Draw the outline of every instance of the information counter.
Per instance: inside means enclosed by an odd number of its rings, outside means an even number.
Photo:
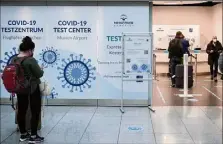
[[[168,72],[169,66],[168,51],[166,50],[154,50],[154,54],[156,55],[156,71],[157,75],[161,75],[169,73]],[[197,75],[200,75],[209,73],[209,66],[207,62],[208,58],[208,56],[205,50],[192,50],[191,53],[192,55],[197,56]],[[195,68],[195,60],[194,58],[190,58],[192,59],[193,66],[194,64],[194,70]]]

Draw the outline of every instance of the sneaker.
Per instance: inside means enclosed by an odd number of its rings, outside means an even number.
[[[214,79],[215,83],[216,82],[218,81],[216,76]]]
[[[43,142],[44,141],[44,137],[41,137],[37,135],[35,136],[30,136],[29,143],[29,144],[33,144]]]
[[[22,142],[28,140],[30,138],[30,134],[28,132],[27,134],[21,135],[19,141]]]

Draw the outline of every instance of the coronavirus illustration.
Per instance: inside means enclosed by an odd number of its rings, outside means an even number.
[[[142,64],[141,67],[142,72],[143,71],[147,71],[148,67],[146,64]]]
[[[48,66],[53,67],[55,65],[59,64],[57,63],[59,59],[59,55],[61,55],[57,52],[59,51],[57,50],[52,47],[51,48],[47,47],[45,50],[44,48],[40,54],[40,59],[39,59],[42,65],[46,66],[44,67],[50,67]]]
[[[51,95],[47,98],[55,99],[56,97],[57,95],[58,97],[58,93],[56,92],[54,86],[51,91]]]
[[[15,47],[13,47],[11,51],[7,52],[4,53],[5,57],[2,59],[0,61],[1,66],[0,73],[2,73],[5,67],[9,64],[10,64],[11,61],[13,57],[17,56],[18,54],[18,53]]]
[[[133,64],[132,66],[132,70],[135,71],[139,70],[138,69],[138,65],[137,64]]]
[[[70,58],[66,59],[68,60],[62,59],[62,63],[63,63],[60,68],[59,66],[57,69],[60,70],[60,76],[58,76],[58,80],[61,80],[62,84],[63,83],[62,87],[65,88],[67,88],[66,87],[70,89],[70,92],[76,91],[83,92],[84,89],[87,88],[91,88],[91,82],[96,79],[95,74],[95,72],[96,68],[91,65],[91,59],[86,60],[83,56],[82,54],[74,56],[73,54],[70,54]]]

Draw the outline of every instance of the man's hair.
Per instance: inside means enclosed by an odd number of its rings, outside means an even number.
[[[184,39],[185,37],[182,33],[181,37]]]
[[[217,36],[213,36],[213,39],[217,39]]]
[[[182,33],[183,32],[179,31],[177,33],[176,31],[176,36],[174,37],[179,38],[180,38],[182,34]]]

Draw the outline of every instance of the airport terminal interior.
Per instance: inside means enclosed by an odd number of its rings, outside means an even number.
[[[18,54],[18,48],[24,36],[30,36],[35,44],[34,56],[39,64],[43,66],[44,75],[41,80],[48,83],[50,90],[50,95],[42,96],[42,108],[39,135],[45,138],[42,144],[222,144],[222,108],[223,96],[222,92],[223,76],[223,53],[219,53],[217,77],[213,77],[210,73],[209,57],[206,49],[216,38],[219,43],[223,44],[223,22],[223,1],[146,1],[110,0],[72,1],[61,0],[55,1],[51,0],[35,1],[14,1],[2,0],[1,5],[1,37],[0,74],[4,73],[4,69],[9,63],[13,56]],[[1,116],[0,125],[1,131],[0,136],[1,144],[28,144],[29,141],[19,142],[20,134],[18,126],[15,122],[17,109],[11,107],[16,105],[17,97],[10,98],[10,94],[6,91],[1,78],[1,99],[0,112]],[[181,82],[182,86],[172,85],[172,79],[169,56],[169,43],[179,31],[189,43],[189,55],[184,53],[180,72],[176,70],[176,75],[182,75],[175,79]],[[192,77],[192,85],[188,87],[191,79],[186,77]]]

